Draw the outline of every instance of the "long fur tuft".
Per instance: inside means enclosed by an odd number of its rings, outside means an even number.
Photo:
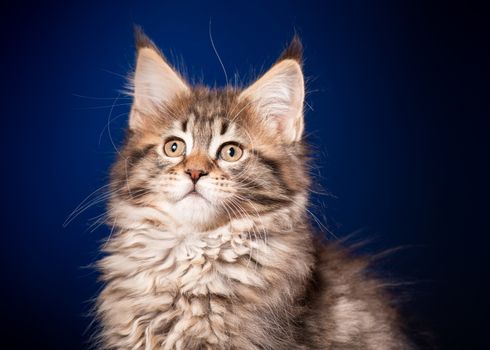
[[[300,38],[298,34],[295,33],[292,39],[286,49],[283,51],[278,60],[279,61],[287,59],[292,59],[296,61],[301,65],[303,64],[303,45]]]

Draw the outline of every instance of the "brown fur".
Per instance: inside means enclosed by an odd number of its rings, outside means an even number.
[[[316,240],[306,211],[310,182],[308,171],[308,148],[302,138],[302,108],[289,116],[291,124],[284,124],[284,114],[275,111],[277,98],[265,102],[272,110],[265,111],[257,106],[255,87],[250,94],[233,88],[217,89],[189,87],[184,83],[171,99],[147,108],[135,85],[135,98],[141,98],[133,107],[131,117],[134,122],[128,131],[127,140],[113,169],[109,210],[110,222],[114,232],[104,247],[106,255],[98,264],[105,286],[98,299],[97,310],[101,325],[99,346],[106,349],[408,349],[409,345],[400,331],[398,317],[380,283],[367,275],[365,260],[352,257],[337,245]],[[176,189],[190,183],[185,173],[189,169],[200,169],[205,175],[197,183],[207,184],[209,200],[176,198]],[[302,81],[288,75],[297,73],[294,63],[301,64],[302,46],[296,36],[275,67],[285,66],[282,74],[303,90]],[[245,159],[227,165],[218,157],[219,149],[212,142],[225,136],[242,147]],[[188,153],[180,159],[167,158],[162,152],[163,144],[177,134],[187,138]],[[155,45],[139,31],[136,47],[157,50]]]

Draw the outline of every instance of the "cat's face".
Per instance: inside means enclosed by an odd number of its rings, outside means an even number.
[[[134,98],[127,142],[113,170],[112,185],[114,192],[111,211],[128,219],[139,210],[162,212],[178,225],[205,228],[215,227],[232,219],[278,210],[287,205],[294,205],[297,196],[303,196],[309,183],[305,168],[304,147],[302,142],[304,85],[299,60],[285,57],[251,87],[242,91],[230,88],[219,90],[212,90],[202,87],[191,87],[170,67],[148,39],[144,38],[143,44],[139,49],[133,89]]]

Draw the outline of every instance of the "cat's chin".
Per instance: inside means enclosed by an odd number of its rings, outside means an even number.
[[[203,196],[200,194],[195,192],[191,192],[175,204],[175,216],[180,222],[192,225],[207,225],[211,219],[216,215],[216,210],[213,204]]]

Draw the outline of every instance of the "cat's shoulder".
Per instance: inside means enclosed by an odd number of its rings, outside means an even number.
[[[355,250],[342,242],[336,241],[322,240],[318,239],[315,243],[316,269],[319,274],[327,278],[335,278],[340,277],[344,281],[354,278],[365,276],[369,273],[371,267],[373,266],[372,261],[369,257],[356,254]]]
[[[344,298],[366,304],[380,303],[380,306],[388,305],[392,298],[386,287],[391,284],[389,280],[383,277],[379,272],[376,264],[377,260],[374,256],[365,255],[357,253],[354,247],[338,241],[318,241],[316,245],[316,261],[314,273],[314,282],[318,289],[329,298]]]
[[[347,346],[351,349],[412,349],[401,330],[403,326],[394,306],[396,299],[386,288],[388,282],[375,273],[374,259],[354,253],[352,249],[338,242],[323,241],[316,244],[316,263],[310,290],[310,319],[318,339],[333,346]]]

